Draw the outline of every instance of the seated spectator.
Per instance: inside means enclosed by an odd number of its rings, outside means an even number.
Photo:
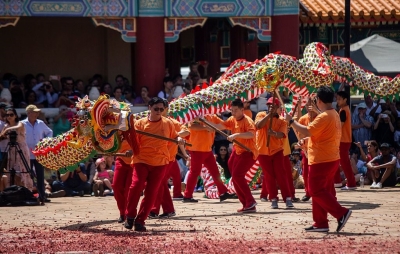
[[[294,150],[292,153],[292,158],[294,162],[294,167],[297,171],[299,175],[302,175],[302,164],[300,155],[300,151],[298,150]]]
[[[54,137],[58,135],[62,134],[70,130],[71,128],[71,124],[69,120],[73,117],[74,113],[68,107],[64,105],[61,105],[59,108],[59,114],[54,117],[53,135]]]
[[[173,100],[173,96],[174,90],[172,79],[168,77],[165,77],[163,81],[164,86],[163,90],[162,90],[158,93],[158,97],[165,99],[169,100],[167,101],[169,102]]]
[[[74,87],[74,91],[77,95],[78,96],[81,98],[82,98],[87,94],[85,90],[85,86],[83,81],[81,80],[76,80],[75,83]]]
[[[119,102],[124,102],[123,98],[122,97],[122,88],[118,87],[115,87],[113,91],[113,97],[111,97]]]
[[[103,156],[104,159],[106,164],[106,169],[108,169],[114,171],[115,163],[115,157],[113,156]]]
[[[304,180],[302,176],[296,167],[296,163],[297,163],[295,159],[293,158],[290,159],[292,169],[291,174],[292,172],[293,184],[295,189],[304,189]]]
[[[125,86],[123,90],[123,94],[124,102],[128,103],[132,105],[134,105],[135,98],[132,88],[129,86]]]
[[[124,83],[124,76],[120,74],[116,76],[115,79],[115,86],[118,87],[123,87]]]
[[[148,96],[149,90],[147,86],[142,86],[141,91],[141,92],[140,96],[136,97],[136,99],[134,101],[134,106],[148,106],[148,102],[150,101],[150,97]]]
[[[180,96],[179,98],[182,98],[190,94],[192,90],[192,85],[189,83],[185,83],[184,87],[183,88],[183,92]]]
[[[60,177],[61,181],[54,181],[52,184],[52,188],[54,192],[61,190],[65,190],[66,192],[66,196],[82,196],[86,193],[90,193],[91,191],[91,184],[87,182],[87,177],[85,168],[84,164],[81,164],[77,169],[72,172],[68,171],[65,173],[60,175]]]
[[[108,83],[104,83],[100,90],[101,93],[109,95],[111,98],[113,91],[111,85]]]
[[[106,186],[110,191],[110,194],[113,194],[112,184],[113,176],[113,171],[111,170],[107,170],[106,167],[106,163],[104,158],[100,158],[96,160],[96,167],[97,171],[93,179],[93,188],[94,196],[104,196],[104,191]]]
[[[75,104],[78,100],[80,94],[75,92],[73,89],[74,85],[74,80],[70,77],[66,77],[61,79],[62,89],[59,95],[59,97],[55,104],[54,103],[55,107],[59,107],[61,105],[65,105],[68,107],[75,106]]]
[[[16,80],[12,80],[10,83],[9,88],[12,98],[12,103],[15,108],[20,108],[20,103],[25,101],[25,96],[24,85],[20,82]]]
[[[25,101],[21,101],[18,106],[20,108],[24,108],[28,106],[29,105],[34,105],[38,107],[39,108],[43,108],[44,106],[44,105],[40,103],[36,103],[37,101],[37,97],[36,93],[32,90],[28,90],[25,95]]]
[[[365,152],[366,150],[367,145],[366,141],[371,140],[371,126],[374,126],[374,118],[366,114],[367,108],[366,104],[364,103],[360,103],[357,108],[358,113],[357,114],[353,114],[352,119],[351,126],[352,130],[352,134],[355,142],[359,142],[364,150]]]
[[[225,179],[230,179],[231,177],[230,171],[228,165],[228,163],[230,155],[228,151],[228,147],[223,145],[221,146],[220,146],[218,151],[217,154],[216,160],[220,166],[224,169],[224,173]]]
[[[390,144],[386,143],[382,143],[380,148],[381,154],[374,158],[369,162],[367,164],[367,168],[376,172],[379,172],[379,174],[372,174],[373,182],[370,188],[373,189],[380,189],[384,187],[392,187],[396,185],[397,179],[395,170],[396,162],[396,157],[390,153]]]
[[[46,180],[44,181],[45,189],[46,198],[53,198],[64,197],[66,195],[66,191],[65,190],[61,190],[54,192],[52,191],[52,187],[51,183],[55,181],[54,180],[49,182],[49,181]]]
[[[394,139],[395,147],[396,149],[400,149],[400,119],[397,119],[396,122],[396,126],[394,135]]]

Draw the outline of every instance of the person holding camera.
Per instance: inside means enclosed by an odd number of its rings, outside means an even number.
[[[391,145],[392,147],[394,140],[394,134],[395,130],[394,125],[394,118],[389,110],[387,110],[378,115],[378,118],[374,126],[374,136],[375,136],[374,140],[375,140],[380,144],[387,143]]]
[[[56,136],[64,133],[70,130],[71,128],[71,124],[69,120],[70,119],[72,118],[74,114],[73,113],[67,106],[63,105],[62,104],[59,108],[59,114],[54,117],[53,136]]]
[[[8,173],[12,168],[17,172],[14,179],[10,176],[7,178],[14,181],[15,185],[20,185],[25,187],[32,191],[33,187],[33,182],[29,173],[24,164],[22,159],[19,154],[17,156],[17,148],[12,146],[18,144],[20,149],[21,149],[26,160],[29,158],[29,150],[28,146],[26,142],[25,133],[25,126],[19,120],[16,110],[13,108],[6,108],[6,123],[4,128],[0,134],[0,139],[8,139],[9,143],[8,154],[8,165],[7,169]]]
[[[41,110],[34,105],[28,105],[26,108],[27,118],[21,121],[24,124],[26,132],[26,142],[30,151],[30,165],[32,168],[35,167],[35,169],[37,180],[37,187],[39,195],[39,199],[42,204],[46,200],[44,184],[44,169],[42,165],[38,162],[32,152],[31,152],[39,142],[41,140],[44,138],[53,136],[53,132],[43,121],[38,119]]]

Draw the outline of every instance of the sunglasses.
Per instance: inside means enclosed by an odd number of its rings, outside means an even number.
[[[226,151],[228,149],[220,149],[220,151]]]
[[[15,114],[6,114],[7,117],[11,117],[15,116]]]
[[[163,112],[164,110],[164,108],[160,108],[156,107],[158,108],[154,108],[153,107],[154,111],[159,112]]]

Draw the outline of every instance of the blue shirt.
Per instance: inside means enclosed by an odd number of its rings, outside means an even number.
[[[24,124],[26,132],[26,142],[29,148],[30,152],[30,159],[35,159],[35,157],[32,152],[36,146],[39,142],[41,140],[44,138],[53,136],[53,132],[44,122],[40,120],[36,120],[33,126],[31,123],[27,120],[29,119],[25,119],[20,122]]]

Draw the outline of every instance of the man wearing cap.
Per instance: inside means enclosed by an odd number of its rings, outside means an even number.
[[[365,152],[367,148],[366,141],[372,140],[371,139],[371,128],[374,124],[374,119],[366,113],[367,109],[367,107],[365,103],[361,103],[357,106],[357,110],[358,114],[354,114],[352,118],[352,132],[355,143],[359,142],[364,150]]]
[[[255,120],[255,125],[257,129],[256,138],[257,146],[259,150],[259,155],[258,160],[261,166],[264,175],[261,195],[262,199],[267,199],[268,194],[271,201],[271,208],[276,209],[278,208],[278,201],[277,199],[278,191],[276,183],[279,185],[283,201],[286,202],[286,207],[291,208],[293,207],[291,194],[286,174],[288,174],[283,167],[284,165],[284,156],[283,152],[284,140],[287,136],[287,122],[281,117],[279,115],[281,111],[280,107],[280,103],[278,99],[269,98],[267,102],[269,109],[269,114],[263,111],[258,113]],[[270,135],[269,147],[267,144],[268,134]],[[270,126],[271,116],[272,118],[272,123]]]
[[[380,189],[384,187],[391,187],[395,186],[397,182],[395,169],[396,161],[396,157],[390,153],[390,144],[386,143],[382,143],[380,147],[381,155],[379,155],[367,163],[367,168],[371,170],[379,172],[379,177],[377,178],[374,173],[371,174],[373,179],[373,184],[369,187],[372,189]]]
[[[39,114],[41,110],[34,105],[28,105],[26,108],[27,118],[21,121],[25,125],[26,135],[26,142],[29,148],[30,152],[30,166],[35,168],[36,175],[37,181],[37,187],[39,195],[39,199],[42,204],[45,200],[44,175],[44,169],[42,165],[38,162],[32,152],[37,144],[44,138],[48,137],[52,137],[53,131],[42,121],[38,119]]]

